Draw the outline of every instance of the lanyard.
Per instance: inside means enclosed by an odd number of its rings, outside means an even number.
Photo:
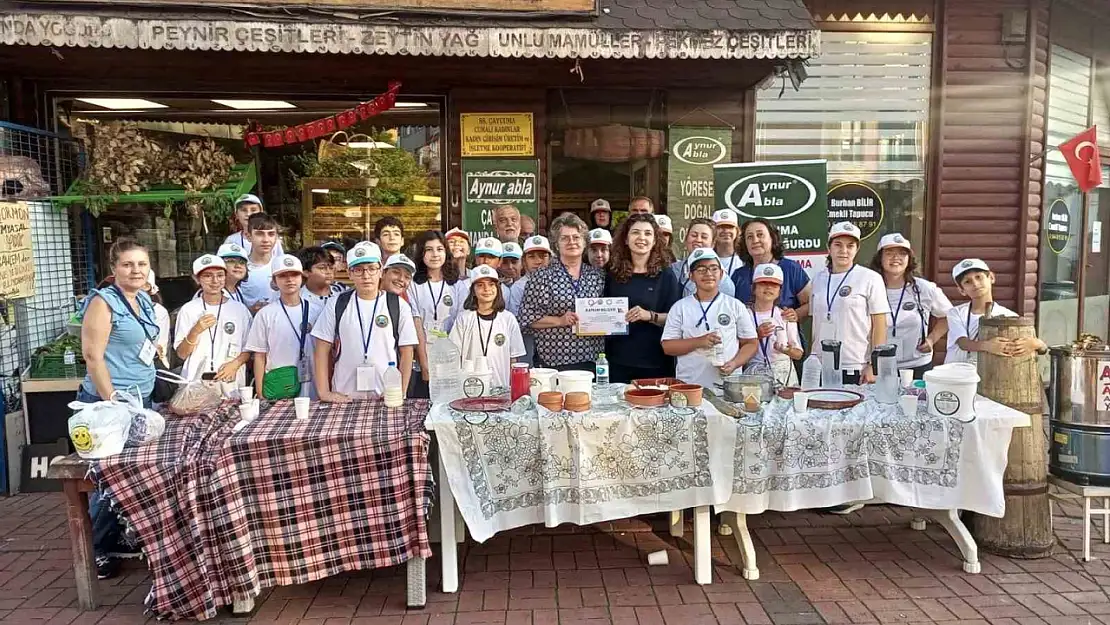
[[[241,230],[240,235],[241,245],[239,246],[245,249],[247,248],[243,232]]]
[[[724,277],[731,277],[732,272],[732,268],[736,259],[736,255],[734,254],[730,257],[730,261],[728,267]]]
[[[484,357],[488,355],[488,347],[493,331],[495,323],[494,321],[490,321],[490,327],[489,331],[486,335],[485,339],[483,342],[481,325],[482,317],[475,311],[477,323],[479,343]]]
[[[364,326],[363,317],[361,313],[361,304],[356,295],[356,309],[358,316],[360,327],[360,337],[363,337],[364,357],[364,363],[369,363],[368,355],[378,304],[382,295],[379,294],[375,299],[373,310],[371,317],[370,331],[367,333]]]
[[[230,294],[232,299],[236,300],[240,303],[244,303],[243,297],[240,289],[237,284],[234,294]]]
[[[897,327],[898,317],[902,309],[902,305],[908,283],[904,283],[897,305],[892,313],[893,322],[892,325],[892,336],[897,337]],[[921,308],[920,295],[915,293],[914,297],[916,305],[915,310],[919,321],[922,332],[921,336],[923,340],[926,335],[925,324],[921,312]]]
[[[710,329],[707,318],[709,312],[713,305],[720,295],[719,291],[710,301],[708,306],[702,309],[702,313],[700,320],[695,326],[696,329],[704,323],[707,329]],[[700,309],[702,308],[700,300],[698,300],[696,294],[694,297]]]
[[[284,302],[279,300],[281,304],[282,310],[286,318],[293,330],[295,336],[299,343],[298,360],[303,359],[304,355],[304,345],[307,332],[309,309],[308,302],[302,299],[301,303],[302,309],[302,320],[300,333],[298,333],[296,327],[291,320]]]
[[[431,285],[431,280],[428,280],[427,284],[429,292],[433,305],[433,320],[438,320],[438,306],[444,295],[446,285],[446,281],[441,281],[441,286],[438,298],[436,297]]]
[[[582,271],[585,267],[580,267],[580,275],[578,280],[573,279],[570,275],[569,271],[565,265],[560,262],[559,263],[571,284],[576,298],[579,296],[580,290],[580,284],[582,277]]]
[[[208,331],[210,338],[210,353],[209,357],[210,367],[212,371],[215,371],[215,356],[216,352],[215,347],[216,338],[219,328],[219,321],[222,313],[223,295],[221,291],[220,303],[218,306],[216,316],[216,324],[211,328]],[[202,306],[205,313],[207,312],[207,304],[204,302],[202,294]]]
[[[759,346],[766,363],[770,366],[771,362],[769,355],[768,347],[773,336],[773,332],[772,335],[762,339],[759,339]],[[758,329],[760,325],[754,306],[751,310],[753,321],[758,335]],[[773,307],[768,318],[773,324],[775,308]]]
[[[978,326],[976,329],[974,338],[971,337],[972,306],[971,301],[968,304],[968,310],[965,327],[968,337],[973,339],[971,340],[978,340],[979,330]],[[993,307],[993,302],[988,302],[985,307],[985,310],[983,316],[989,315],[992,307]]]
[[[145,309],[143,317],[140,317],[132,307],[130,303],[124,295],[121,289],[117,285],[112,285],[112,287],[126,307],[129,312],[132,316],[139,324],[141,329],[148,340],[154,343],[160,332],[157,323],[145,318]],[[155,327],[155,333],[153,337],[148,333],[146,329],[148,325]],[[140,302],[140,309],[142,307]]]
[[[828,275],[826,288],[827,314],[827,321],[831,321],[833,306],[841,288],[846,280],[857,265],[853,265],[845,274],[841,279],[835,291],[831,289],[831,283],[832,275],[831,270]]]

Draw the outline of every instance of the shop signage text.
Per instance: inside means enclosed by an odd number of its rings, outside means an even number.
[[[1055,254],[1061,254],[1066,248],[1072,237],[1071,230],[1071,214],[1068,204],[1062,199],[1057,199],[1052,202],[1048,211],[1045,238],[1048,246]]]
[[[334,24],[295,22],[288,23],[226,20],[168,20],[50,14],[15,14],[0,16],[0,44],[152,49],[336,53],[346,54],[555,58],[705,58],[722,59],[789,58],[813,56],[819,52],[819,31],[699,31],[609,30],[597,28],[536,28],[418,27],[382,24]]]
[[[0,202],[0,299],[14,299],[34,296],[34,263],[33,259],[29,204],[22,202]]]
[[[533,113],[498,113],[461,113],[461,156],[468,157],[534,156]]]
[[[516,12],[520,11],[583,14],[596,12],[596,0],[379,0],[314,0],[308,3],[285,0],[244,0],[242,4],[268,7],[290,7],[308,4],[325,7],[339,7],[350,10],[368,9],[383,10],[425,9],[450,10],[493,10],[505,12]],[[145,5],[168,9],[178,8],[191,9],[199,5],[214,5],[223,7],[227,4],[221,0],[189,0],[185,2],[178,0],[73,0],[77,3],[94,2],[99,5]]]
[[[539,164],[536,159],[462,159],[462,178],[463,186],[462,213],[463,229],[469,232],[473,240],[488,236],[494,236],[494,209],[500,205],[509,204],[514,206],[523,214],[537,220],[539,186],[538,182]]]
[[[842,221],[852,222],[860,229],[863,240],[867,240],[879,230],[885,215],[885,208],[881,197],[875,189],[863,182],[844,182],[834,185],[828,192],[828,220],[830,224]]]
[[[714,166],[715,201],[718,206],[734,210],[739,214],[741,223],[750,218],[765,218],[778,228],[787,256],[797,261],[812,275],[824,267],[817,261],[827,253],[825,239],[828,230],[827,167],[825,160],[780,162],[719,164]]]
[[[681,256],[690,220],[701,217],[710,217],[715,209],[714,196],[714,165],[731,161],[732,128],[681,126],[671,126],[668,130],[667,214],[671,217],[674,230],[672,245],[674,252]]]

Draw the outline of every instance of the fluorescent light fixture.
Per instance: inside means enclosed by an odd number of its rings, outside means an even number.
[[[441,198],[436,196],[412,195],[412,200],[416,202],[438,204],[441,202]]]
[[[143,99],[135,98],[76,98],[79,101],[113,110],[130,110],[157,109],[168,108],[166,105]]]
[[[426,108],[428,105],[424,103],[414,102],[395,102],[394,107],[397,108]]]
[[[397,146],[386,142],[374,141],[361,141],[359,142],[350,142],[345,144],[346,147],[354,149],[393,149]]]
[[[312,194],[313,193],[322,194],[326,194],[330,193],[330,189],[324,188],[317,188],[315,189],[311,189]]]
[[[212,102],[237,110],[260,110],[283,109],[292,109],[297,107],[289,102],[276,100],[245,100],[231,99],[227,100],[213,99]]]

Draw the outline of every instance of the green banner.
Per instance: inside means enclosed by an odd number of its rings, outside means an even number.
[[[698,217],[710,218],[718,205],[714,201],[714,165],[731,161],[732,132],[731,128],[687,126],[671,126],[668,131],[667,182],[667,214],[671,217],[673,226],[672,248],[680,258],[684,251],[684,241],[689,222]]]
[[[539,161],[534,159],[463,159],[461,167],[462,185],[462,228],[468,232],[474,241],[481,237],[494,236],[494,223],[493,212],[496,207],[503,204],[511,204],[538,223]]]
[[[714,166],[715,200],[718,206],[729,208],[737,212],[741,223],[748,219],[761,217],[770,221],[777,226],[787,256],[796,260],[812,273],[823,267],[823,262],[816,262],[826,255],[826,238],[828,230],[827,169],[825,160],[726,164]]]

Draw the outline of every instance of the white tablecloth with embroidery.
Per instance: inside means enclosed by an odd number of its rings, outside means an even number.
[[[795,414],[791,403],[778,398],[764,409],[762,417],[735,420],[735,445],[733,451],[733,485],[731,499],[715,508],[749,514],[834,506],[845,503],[875,499],[894,504],[937,510],[962,509],[1000,518],[1004,512],[1003,476],[1013,427],[1028,425],[1028,416],[980,396],[975,399],[975,418],[969,423],[933,416],[922,405],[917,415],[908,418],[897,405],[883,405],[873,399],[869,387],[851,387],[864,393],[867,400],[847,411],[809,410],[802,416]]]
[[[434,432],[456,502],[474,539],[484,541],[500,531],[541,522],[550,527],[563,523],[585,524],[720,503],[728,498],[732,482],[732,453],[736,431],[735,423],[705,402],[700,410],[633,409],[623,404],[582,414],[542,412],[518,415],[508,411],[488,415],[456,412],[444,404],[434,404],[425,425]]]

